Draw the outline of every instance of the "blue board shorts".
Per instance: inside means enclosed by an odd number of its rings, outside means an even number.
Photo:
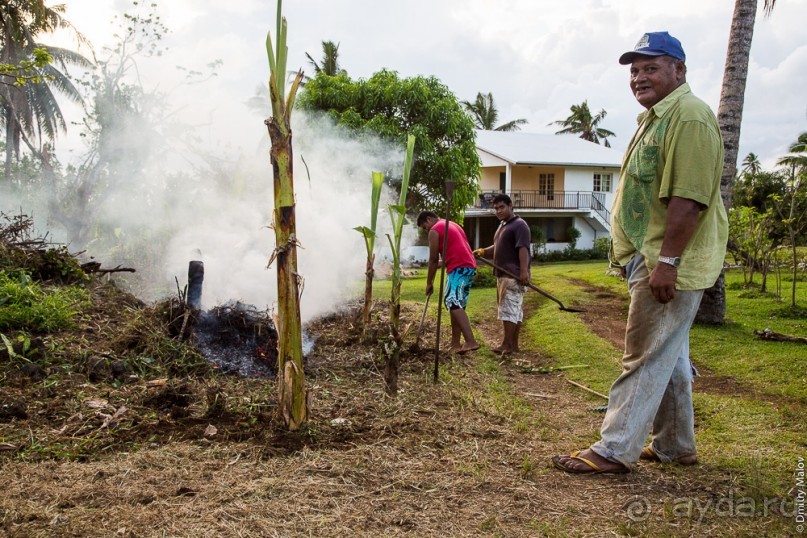
[[[444,297],[444,302],[447,309],[450,310],[457,307],[465,309],[468,301],[470,289],[476,273],[475,268],[457,268],[448,274],[447,285]]]

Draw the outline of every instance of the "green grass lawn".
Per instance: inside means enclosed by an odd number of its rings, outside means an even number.
[[[727,323],[722,326],[694,325],[691,332],[691,353],[693,361],[708,377],[728,380],[735,390],[699,391],[696,379],[695,408],[700,453],[716,468],[731,472],[734,486],[753,496],[784,495],[793,484],[792,469],[798,457],[804,455],[807,439],[804,433],[804,417],[807,413],[807,345],[801,343],[764,341],[754,336],[753,329],[765,329],[796,336],[807,336],[807,319],[782,317],[781,312],[788,304],[790,280],[783,281],[783,299],[742,289],[742,271],[727,272]],[[564,376],[605,394],[621,369],[619,362],[622,351],[590,331],[578,315],[561,311],[554,302],[539,297],[536,307],[525,322],[522,333],[522,348],[541,357],[544,363],[552,366],[587,365],[587,367],[564,371]],[[597,261],[535,265],[532,270],[533,282],[568,305],[583,304],[591,300],[581,283],[621,295],[628,302],[626,284],[615,277],[606,275],[607,263]],[[496,293],[494,288],[472,289],[468,312],[474,325],[495,310]],[[403,300],[424,304],[425,268],[418,276],[406,278],[403,287]],[[378,298],[389,298],[389,282],[376,282],[375,293]],[[797,305],[807,305],[807,281],[798,286]],[[489,352],[482,351],[480,362],[491,364]],[[435,313],[438,301],[432,301],[429,308]],[[448,328],[448,316],[442,315],[443,324]]]

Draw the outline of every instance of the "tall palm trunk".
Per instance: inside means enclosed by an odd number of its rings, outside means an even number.
[[[270,152],[274,183],[274,227],[276,239],[276,246],[273,256],[277,261],[278,312],[277,320],[278,342],[278,397],[279,413],[290,430],[298,430],[307,421],[307,399],[304,381],[300,303],[301,278],[297,271],[297,244],[293,166],[292,135],[290,124],[290,117],[294,104],[296,93],[303,76],[302,71],[298,72],[286,98],[284,84],[287,53],[286,40],[286,19],[281,17],[281,1],[277,3],[277,56],[275,56],[269,35],[266,43],[270,66],[269,88],[273,114],[266,122],[272,146]]]
[[[721,195],[725,209],[730,209],[733,192],[733,187],[736,174],[740,133],[751,45],[758,2],[754,0],[736,0],[731,26],[721,96],[717,116],[724,144],[724,165],[721,180]],[[722,324],[725,319],[726,308],[724,275],[722,271],[714,287],[706,289],[695,321],[714,324]],[[765,0],[765,8],[768,12],[776,1]]]
[[[730,33],[719,107],[717,116],[723,138],[725,152],[723,172],[721,179],[721,193],[725,208],[730,209],[734,180],[736,175],[738,151],[750,52],[758,0],[736,0]]]

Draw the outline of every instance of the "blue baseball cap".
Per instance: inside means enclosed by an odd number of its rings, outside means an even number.
[[[633,50],[622,54],[619,59],[619,64],[626,65],[632,63],[637,56],[658,56],[667,55],[682,61],[686,59],[684,51],[679,40],[672,36],[667,31],[661,32],[650,32],[643,35]]]

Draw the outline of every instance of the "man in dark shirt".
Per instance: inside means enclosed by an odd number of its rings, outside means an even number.
[[[493,200],[493,207],[500,221],[500,227],[495,233],[493,246],[475,250],[474,255],[481,257],[493,257],[495,265],[515,275],[519,275],[519,279],[515,279],[495,269],[494,273],[497,277],[498,319],[502,321],[504,333],[501,345],[492,350],[499,353],[519,352],[519,335],[523,316],[522,303],[526,289],[525,284],[530,283],[530,258],[529,254],[530,236],[529,227],[524,220],[514,214],[511,198],[505,194],[497,194]]]

